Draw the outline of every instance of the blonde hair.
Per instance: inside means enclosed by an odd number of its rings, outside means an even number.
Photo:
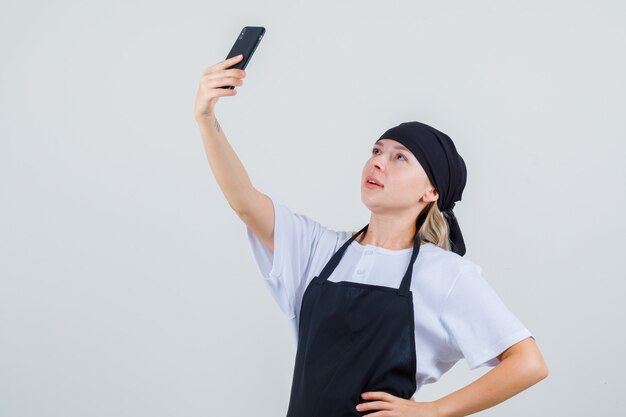
[[[419,225],[421,217],[425,216],[424,222],[418,231],[418,235],[420,239],[434,244],[446,250],[451,250],[449,239],[449,229],[448,224],[444,216],[437,206],[436,201],[432,201],[425,207],[417,218],[416,225]]]

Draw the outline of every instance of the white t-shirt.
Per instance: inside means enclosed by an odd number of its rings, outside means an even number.
[[[535,337],[505,305],[491,286],[482,276],[482,269],[472,261],[430,243],[422,244],[414,265],[410,290],[413,294],[417,367],[416,380],[418,390],[422,385],[435,382],[459,360],[465,358],[470,369],[486,366],[495,366],[500,362],[496,357],[512,345],[528,337]],[[314,277],[318,275],[332,256],[352,235],[352,231],[334,231],[302,214],[295,213],[269,196],[275,208],[274,253],[272,253],[246,225],[249,243],[258,268],[278,306],[290,321],[296,346],[298,342],[299,313],[305,289]],[[412,248],[393,250],[371,245],[363,245],[355,240],[346,250],[338,265],[328,279],[335,282],[348,281],[398,288],[410,261]]]

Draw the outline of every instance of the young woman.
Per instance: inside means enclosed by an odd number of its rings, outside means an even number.
[[[359,231],[334,231],[302,214],[292,212],[286,206],[255,189],[212,112],[218,97],[237,94],[235,90],[218,88],[225,85],[242,86],[245,71],[229,68],[240,60],[240,56],[219,62],[205,70],[197,94],[194,114],[201,131],[206,154],[212,170],[228,202],[245,224],[255,262],[277,304],[291,321],[297,352],[287,417],[384,416],[465,416],[498,404],[548,376],[548,370],[532,334],[506,306],[483,276],[480,266],[464,258],[465,245],[453,208],[461,199],[466,180],[466,166],[449,136],[423,122],[406,122],[387,130],[375,143],[362,171],[361,199],[371,212],[370,222]],[[495,367],[468,386],[433,402],[417,402],[411,399],[423,384],[433,383],[463,357],[471,369],[483,366]]]

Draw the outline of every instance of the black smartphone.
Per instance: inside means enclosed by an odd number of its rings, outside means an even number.
[[[249,26],[245,26],[241,31],[238,37],[226,58],[228,59],[238,55],[243,54],[242,60],[227,69],[235,68],[244,70],[248,64],[253,54],[264,35],[265,31],[265,27]],[[234,86],[221,86],[220,88],[234,89]]]

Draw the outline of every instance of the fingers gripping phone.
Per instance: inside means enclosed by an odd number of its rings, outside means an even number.
[[[264,35],[265,31],[265,27],[245,26],[241,31],[238,37],[230,51],[226,59],[228,59],[238,55],[243,54],[242,60],[236,64],[227,69],[235,68],[244,70],[248,64],[253,54]],[[234,89],[234,86],[221,86],[220,88]]]

